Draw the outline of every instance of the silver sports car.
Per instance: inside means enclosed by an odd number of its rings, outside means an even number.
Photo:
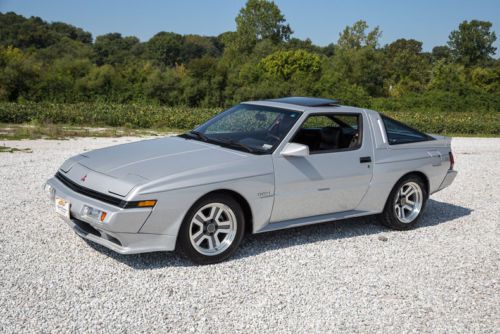
[[[141,141],[100,149],[74,156],[63,163],[53,178],[47,181],[45,189],[58,214],[82,237],[123,254],[177,250],[196,263],[205,264],[223,261],[235,253],[245,233],[258,233],[367,215],[379,215],[381,223],[395,229],[410,229],[418,223],[430,195],[450,185],[456,176],[450,138],[425,134],[375,111],[340,105],[336,100],[312,98],[290,97],[263,101],[244,102],[220,114],[193,130],[181,135]]]

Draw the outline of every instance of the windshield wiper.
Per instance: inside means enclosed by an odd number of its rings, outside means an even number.
[[[193,130],[191,131],[190,131],[186,134],[194,135],[200,139],[206,142],[209,141],[208,137],[202,133],[198,131]]]
[[[260,152],[260,153],[264,152],[264,150],[260,150],[258,149],[242,143],[240,143],[232,139],[224,138],[213,139],[215,138],[209,138],[204,134],[198,131],[193,130],[181,135],[183,136],[187,136],[196,137],[200,139],[205,142],[208,142],[216,144],[220,144],[228,146],[237,148],[241,148],[251,153]]]
[[[251,153],[259,152],[263,152],[263,150],[260,150],[250,146],[236,141],[232,139],[219,138],[217,141],[219,141],[219,142],[232,147],[236,147],[241,148]]]

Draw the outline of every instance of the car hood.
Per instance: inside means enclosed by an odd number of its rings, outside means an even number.
[[[85,186],[101,191],[105,191],[125,197],[134,188],[140,185],[143,192],[152,192],[235,178],[266,174],[272,172],[272,163],[269,156],[254,155],[209,144],[203,142],[176,137],[166,137],[157,139],[147,140],[124,144],[91,151],[68,160],[60,168],[70,179]],[[269,160],[269,163],[260,164],[255,160]],[[81,181],[83,175],[89,175]]]

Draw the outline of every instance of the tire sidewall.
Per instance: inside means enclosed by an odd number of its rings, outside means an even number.
[[[187,213],[180,228],[177,240],[177,248],[180,253],[196,264],[209,264],[221,262],[232,256],[236,251],[244,235],[245,227],[245,218],[240,204],[231,196],[224,194],[215,194],[211,195],[208,195],[197,201],[190,209]],[[235,237],[231,245],[223,252],[213,256],[209,256],[199,253],[192,244],[189,236],[191,221],[198,210],[204,206],[213,203],[221,203],[227,205],[233,212],[235,216],[237,229]]]
[[[382,220],[383,224],[391,228],[399,230],[407,230],[413,228],[417,225],[421,218],[426,206],[428,198],[428,194],[426,186],[422,179],[418,176],[414,175],[409,175],[404,177],[396,184],[391,192],[386,204],[383,214]],[[413,182],[417,184],[420,188],[422,193],[422,206],[418,215],[413,221],[409,223],[405,223],[401,222],[398,218],[393,204],[399,191],[404,184],[409,182]]]

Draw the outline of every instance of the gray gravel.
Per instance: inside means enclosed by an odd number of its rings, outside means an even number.
[[[394,232],[381,227],[372,219],[360,219],[301,228],[248,237],[234,259],[218,265],[195,267],[172,253],[122,256],[79,238],[57,218],[40,187],[66,158],[82,151],[133,140],[138,138],[100,139],[85,138],[62,141],[5,141],[6,146],[32,149],[33,153],[0,153],[0,333],[38,332],[252,332],[374,332],[499,333],[500,323],[500,234],[499,230],[500,188],[500,139],[455,138],[453,143],[459,175],[452,187],[432,196],[420,228],[406,232]]]

